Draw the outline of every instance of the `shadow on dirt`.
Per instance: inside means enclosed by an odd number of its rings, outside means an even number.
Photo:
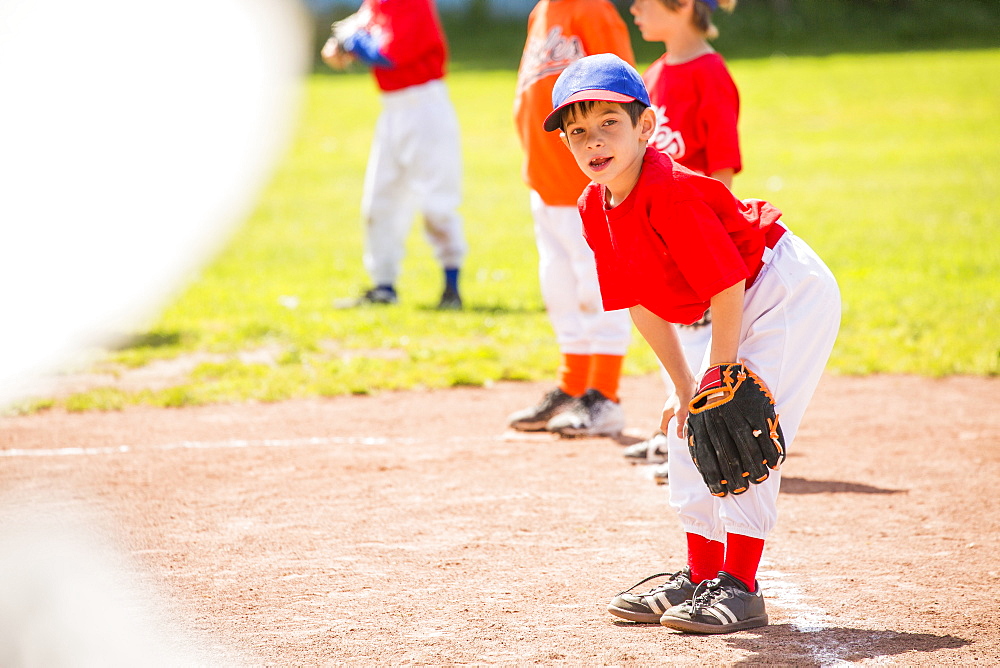
[[[850,493],[871,494],[895,494],[906,493],[907,490],[881,488],[863,484],[839,481],[832,481],[812,480],[787,476],[783,476],[781,482],[781,493],[786,494]]]
[[[845,628],[825,628],[820,630],[804,632],[789,624],[771,625],[760,634],[753,637],[731,636],[725,640],[735,649],[752,652],[751,656],[732,665],[738,666],[759,665],[763,662],[785,665],[807,666],[811,665],[824,666],[906,654],[917,664],[931,659],[915,653],[931,653],[939,650],[960,648],[972,644],[972,641],[950,635],[940,635]]]

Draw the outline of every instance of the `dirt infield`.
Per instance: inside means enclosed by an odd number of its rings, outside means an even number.
[[[610,597],[650,573],[682,566],[685,544],[666,501],[668,488],[651,482],[650,467],[625,463],[619,443],[606,439],[568,440],[503,432],[504,415],[536,400],[547,387],[527,384],[293,402],[80,414],[50,413],[0,419],[0,514],[27,507],[48,518],[79,512],[99,518],[97,533],[120,554],[143,594],[208,661],[260,665],[400,664],[727,665],[1000,665],[1000,501],[993,485],[1000,477],[1000,379],[956,378],[929,381],[905,377],[826,377],[822,382],[784,469],[779,524],[768,543],[760,576],[772,622],[770,627],[718,637],[687,636],[655,626],[618,622],[604,611]],[[662,398],[657,377],[624,378],[622,394],[634,441],[652,427]]]

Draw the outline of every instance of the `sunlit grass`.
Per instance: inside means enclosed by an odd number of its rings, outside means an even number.
[[[462,209],[471,249],[463,274],[464,312],[435,312],[442,279],[417,221],[410,236],[397,307],[338,310],[333,301],[356,294],[368,284],[361,265],[360,191],[379,101],[369,75],[313,76],[306,82],[301,122],[294,139],[254,211],[227,247],[131,346],[110,353],[104,365],[134,366],[195,352],[216,354],[223,360],[199,365],[181,388],[131,393],[103,388],[62,402],[71,409],[113,409],[133,402],[167,406],[250,399],[270,401],[302,396],[332,396],[385,389],[482,385],[501,379],[531,380],[553,378],[559,355],[540,297],[532,224],[520,175],[521,152],[510,121],[514,72],[456,71],[448,82],[462,124],[465,195]],[[768,198],[784,211],[788,225],[820,252],[840,280],[845,304],[843,328],[829,368],[841,373],[997,374],[1000,370],[1000,247],[996,242],[1000,188],[1000,50],[744,60],[729,63],[743,98],[741,129],[745,169],[733,186],[739,196]],[[654,358],[636,334],[625,373],[655,370]],[[263,362],[241,362],[237,352],[267,350]]]

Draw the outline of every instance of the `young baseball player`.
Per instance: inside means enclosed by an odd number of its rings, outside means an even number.
[[[447,46],[433,0],[364,0],[356,14],[334,25],[333,33],[322,49],[322,57],[329,66],[342,70],[355,60],[370,67],[380,90],[383,108],[376,124],[362,195],[362,211],[366,226],[364,264],[374,286],[350,304],[395,304],[398,299],[396,284],[414,211],[418,207],[424,218],[426,237],[434,248],[436,257],[444,270],[444,288],[438,307],[442,309],[461,309],[458,274],[467,250],[460,213],[461,163],[458,122],[444,83]]]
[[[658,125],[649,145],[669,155],[678,163],[698,173],[716,178],[732,189],[732,178],[742,167],[737,127],[739,100],[737,88],[722,58],[708,42],[719,34],[712,21],[713,12],[719,8],[732,13],[737,0],[633,0],[630,10],[644,40],[664,43],[665,53],[653,63],[643,76]],[[678,326],[678,333],[689,364],[694,368],[700,363],[711,337],[711,313],[707,310],[703,317],[693,324]],[[660,461],[666,458],[667,439],[664,433],[658,432],[648,440],[626,448],[622,454],[629,460]],[[665,483],[668,474],[666,464],[654,468],[654,480]],[[669,376],[661,365],[661,375],[668,393],[672,391]]]
[[[780,471],[760,477],[738,477],[709,488],[708,462],[695,456],[702,439],[684,438],[689,412],[708,412],[701,402],[731,410],[723,391],[735,382],[730,374],[734,362],[758,383],[756,393],[777,417],[752,435],[780,445],[782,454],[791,447],[804,412],[824,369],[840,324],[840,296],[835,278],[811,248],[785,226],[776,207],[761,200],[740,201],[720,181],[694,173],[650,145],[658,124],[642,79],[630,65],[610,54],[583,58],[563,72],[553,90],[553,110],[544,123],[546,131],[560,130],[580,170],[592,181],[579,200],[585,237],[594,251],[605,310],[628,309],[634,323],[669,373],[675,390],[665,406],[660,427],[669,437],[670,503],[678,512],[687,542],[687,566],[645,594],[621,593],[608,604],[610,613],[631,621],[655,623],[686,632],[725,633],[767,624],[767,614],[756,576],[766,537],[775,524]],[[706,356],[695,371],[688,365],[674,323],[691,324],[711,306],[714,327]]]
[[[508,425],[519,430],[547,430],[564,435],[616,435],[624,428],[624,414],[617,396],[622,364],[631,336],[631,322],[624,311],[607,313],[602,309],[593,253],[582,237],[582,224],[575,203],[588,181],[574,166],[572,157],[554,136],[543,131],[541,123],[551,109],[551,92],[557,76],[569,65],[585,55],[612,52],[629,62],[634,62],[627,26],[610,0],[540,0],[529,15],[527,36],[519,69],[514,106],[515,123],[524,152],[523,177],[530,190],[530,201],[539,260],[539,274],[543,299],[562,355],[557,386],[545,395],[539,404],[509,415]]]

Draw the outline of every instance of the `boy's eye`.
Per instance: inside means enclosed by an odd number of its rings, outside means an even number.
[[[616,119],[610,118],[612,119],[607,119],[604,123],[605,126],[612,125],[617,123],[617,119]]]

